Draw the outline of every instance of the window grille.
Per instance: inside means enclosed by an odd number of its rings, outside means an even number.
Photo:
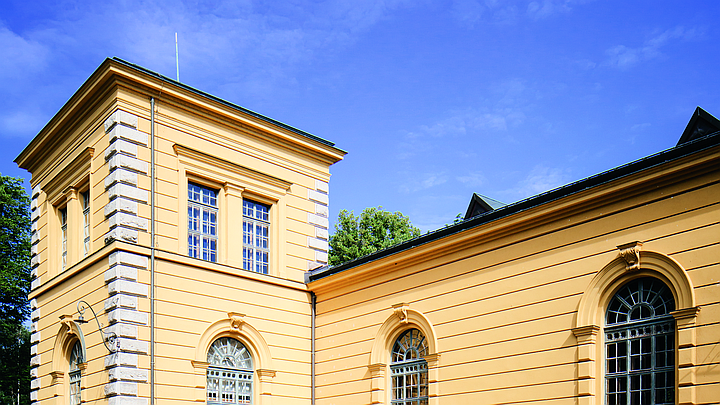
[[[630,282],[620,288],[611,301],[606,314],[605,347],[605,372],[606,404],[611,405],[650,405],[675,404],[675,321],[669,313],[675,309],[673,295],[664,284],[658,280],[650,278],[641,278]]]
[[[67,231],[68,233],[67,226],[67,208],[61,208],[59,211],[61,230],[61,270],[65,270],[67,263]]]
[[[208,361],[209,365],[207,373],[207,404],[252,404],[252,398],[253,394],[252,387],[253,380],[252,359],[248,350],[242,343],[235,339],[225,337],[217,340],[212,344],[208,353]]]
[[[243,200],[243,269],[268,274],[269,242],[269,206],[251,201],[247,200]]]
[[[69,368],[69,377],[70,405],[79,405],[81,402],[81,371],[79,365],[84,361],[82,358],[82,348],[79,341],[74,345],[70,355]]]
[[[426,337],[417,329],[411,329],[404,332],[396,341],[392,350],[391,368],[392,388],[392,405],[426,405],[428,401],[428,382],[427,363],[424,359],[428,352]]]
[[[188,252],[189,256],[213,262],[217,262],[217,245],[218,241],[217,222],[218,213],[217,202],[217,195],[216,191],[193,183],[188,183]]]
[[[90,194],[89,190],[81,193],[82,204],[83,210],[83,241],[82,239],[83,247],[83,255],[85,256],[89,253],[90,247]]]

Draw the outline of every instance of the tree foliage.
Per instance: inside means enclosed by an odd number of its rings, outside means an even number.
[[[4,321],[0,321],[0,403],[4,404],[21,405],[30,405],[30,400],[30,331],[25,328],[22,324],[16,324]]]
[[[0,403],[8,404],[29,404],[30,376],[30,332],[22,325],[29,315],[29,307],[27,297],[30,285],[30,232],[29,199],[20,180],[10,177],[0,175]]]
[[[420,235],[420,229],[412,225],[408,217],[399,212],[392,213],[384,210],[380,207],[370,207],[363,210],[359,216],[355,216],[353,211],[341,210],[335,227],[335,233],[330,238],[329,265],[336,265],[367,255],[381,249],[389,247]]]

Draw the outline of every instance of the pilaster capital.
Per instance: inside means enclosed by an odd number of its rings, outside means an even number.
[[[387,365],[383,363],[376,363],[368,365],[368,368],[371,373],[372,377],[380,376],[384,375]]]
[[[265,382],[270,381],[276,376],[276,372],[275,370],[265,369],[260,369],[256,370],[258,377],[261,382]]]
[[[576,338],[579,343],[594,343],[600,331],[600,327],[596,325],[588,325],[580,327],[574,328],[573,327],[572,331]]]

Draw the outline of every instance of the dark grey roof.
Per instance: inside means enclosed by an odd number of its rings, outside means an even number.
[[[474,192],[464,218],[466,220],[481,214],[500,208],[508,204],[506,204],[486,196],[475,193]]]
[[[714,116],[698,106],[694,112],[680,139],[676,145],[679,145],[692,140],[715,132],[720,131],[720,121]]]

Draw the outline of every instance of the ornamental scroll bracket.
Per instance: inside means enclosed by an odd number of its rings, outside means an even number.
[[[240,330],[245,322],[244,320],[245,314],[242,314],[233,312],[229,312],[228,314],[228,318],[230,319],[231,328],[238,330]]]
[[[628,243],[616,246],[620,251],[620,255],[626,264],[626,271],[634,271],[639,270],[641,265],[640,260],[640,252],[642,248],[643,243],[639,241],[635,241]]]
[[[409,304],[407,303],[401,303],[392,305],[394,312],[394,314],[400,319],[401,323],[405,324],[408,323],[408,314]]]

